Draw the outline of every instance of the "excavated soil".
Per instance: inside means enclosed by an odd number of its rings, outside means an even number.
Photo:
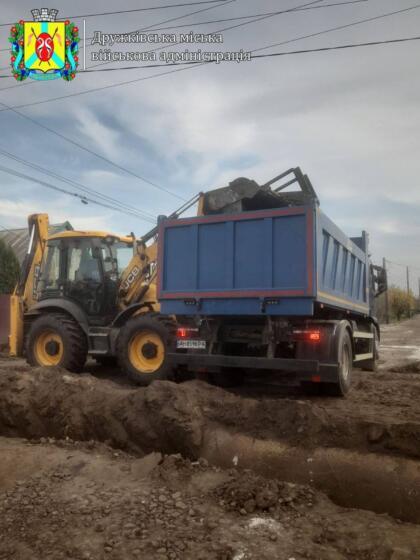
[[[85,374],[75,375],[59,369],[30,369],[22,360],[0,359],[0,559],[75,558],[249,559],[253,558],[394,560],[420,558],[420,316],[384,328],[379,369],[376,373],[355,371],[353,388],[347,400],[303,395],[299,389],[276,378],[249,378],[245,386],[227,391],[201,381],[157,382],[146,388],[133,387],[120,373],[88,363]]]
[[[236,560],[256,559],[389,560],[414,559],[420,556],[419,526],[400,523],[384,515],[380,516],[368,512],[337,507],[322,494],[309,487],[265,479],[250,472],[212,467],[203,459],[194,463],[177,455],[163,456],[156,453],[137,458],[93,442],[83,444],[66,441],[53,441],[37,444],[23,440],[0,439],[1,450],[5,457],[0,469],[0,559],[32,560],[87,559]]]

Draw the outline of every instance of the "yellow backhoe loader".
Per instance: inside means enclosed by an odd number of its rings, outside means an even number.
[[[29,364],[37,366],[59,366],[74,372],[81,372],[89,355],[101,363],[117,359],[121,368],[137,383],[145,385],[155,379],[167,379],[171,373],[166,354],[174,339],[175,319],[160,316],[156,293],[156,278],[158,225],[139,240],[133,236],[121,236],[110,233],[94,231],[68,231],[48,236],[48,214],[35,214],[28,217],[30,240],[20,279],[11,300],[11,309],[9,346],[12,357],[25,355]],[[175,218],[199,201],[201,195],[197,195],[169,217]]]

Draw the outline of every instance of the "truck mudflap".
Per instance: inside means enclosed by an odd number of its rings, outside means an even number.
[[[202,372],[203,370],[214,371],[223,368],[240,368],[248,370],[262,369],[289,373],[301,381],[326,382],[337,383],[339,368],[339,363],[321,363],[317,360],[297,359],[275,358],[240,356],[209,354],[172,352],[167,354],[167,359],[171,362],[173,366],[186,366],[189,370]]]

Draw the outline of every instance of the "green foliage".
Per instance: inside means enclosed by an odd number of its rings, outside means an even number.
[[[12,293],[18,280],[20,271],[19,263],[12,249],[10,249],[0,238],[0,294],[8,294]]]
[[[413,294],[392,285],[388,290],[389,314],[389,318],[391,322],[396,321],[400,321],[401,319],[408,318],[418,311],[418,302]],[[385,294],[382,294],[377,301],[377,308],[376,312],[378,317],[381,322],[384,322],[386,318],[385,313]]]

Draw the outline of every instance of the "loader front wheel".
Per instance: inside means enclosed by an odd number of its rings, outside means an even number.
[[[57,366],[62,367],[72,372],[80,372],[86,362],[87,350],[87,342],[85,334],[77,323],[69,316],[64,314],[54,313],[42,315],[33,322],[30,328],[26,342],[26,357],[29,364],[33,366],[48,367]]]
[[[172,371],[167,359],[167,354],[174,339],[173,333],[174,327],[171,320],[157,314],[153,314],[131,318],[121,330],[118,340],[118,360],[120,366],[131,380],[140,385],[147,385],[155,379],[161,380],[170,378]]]

